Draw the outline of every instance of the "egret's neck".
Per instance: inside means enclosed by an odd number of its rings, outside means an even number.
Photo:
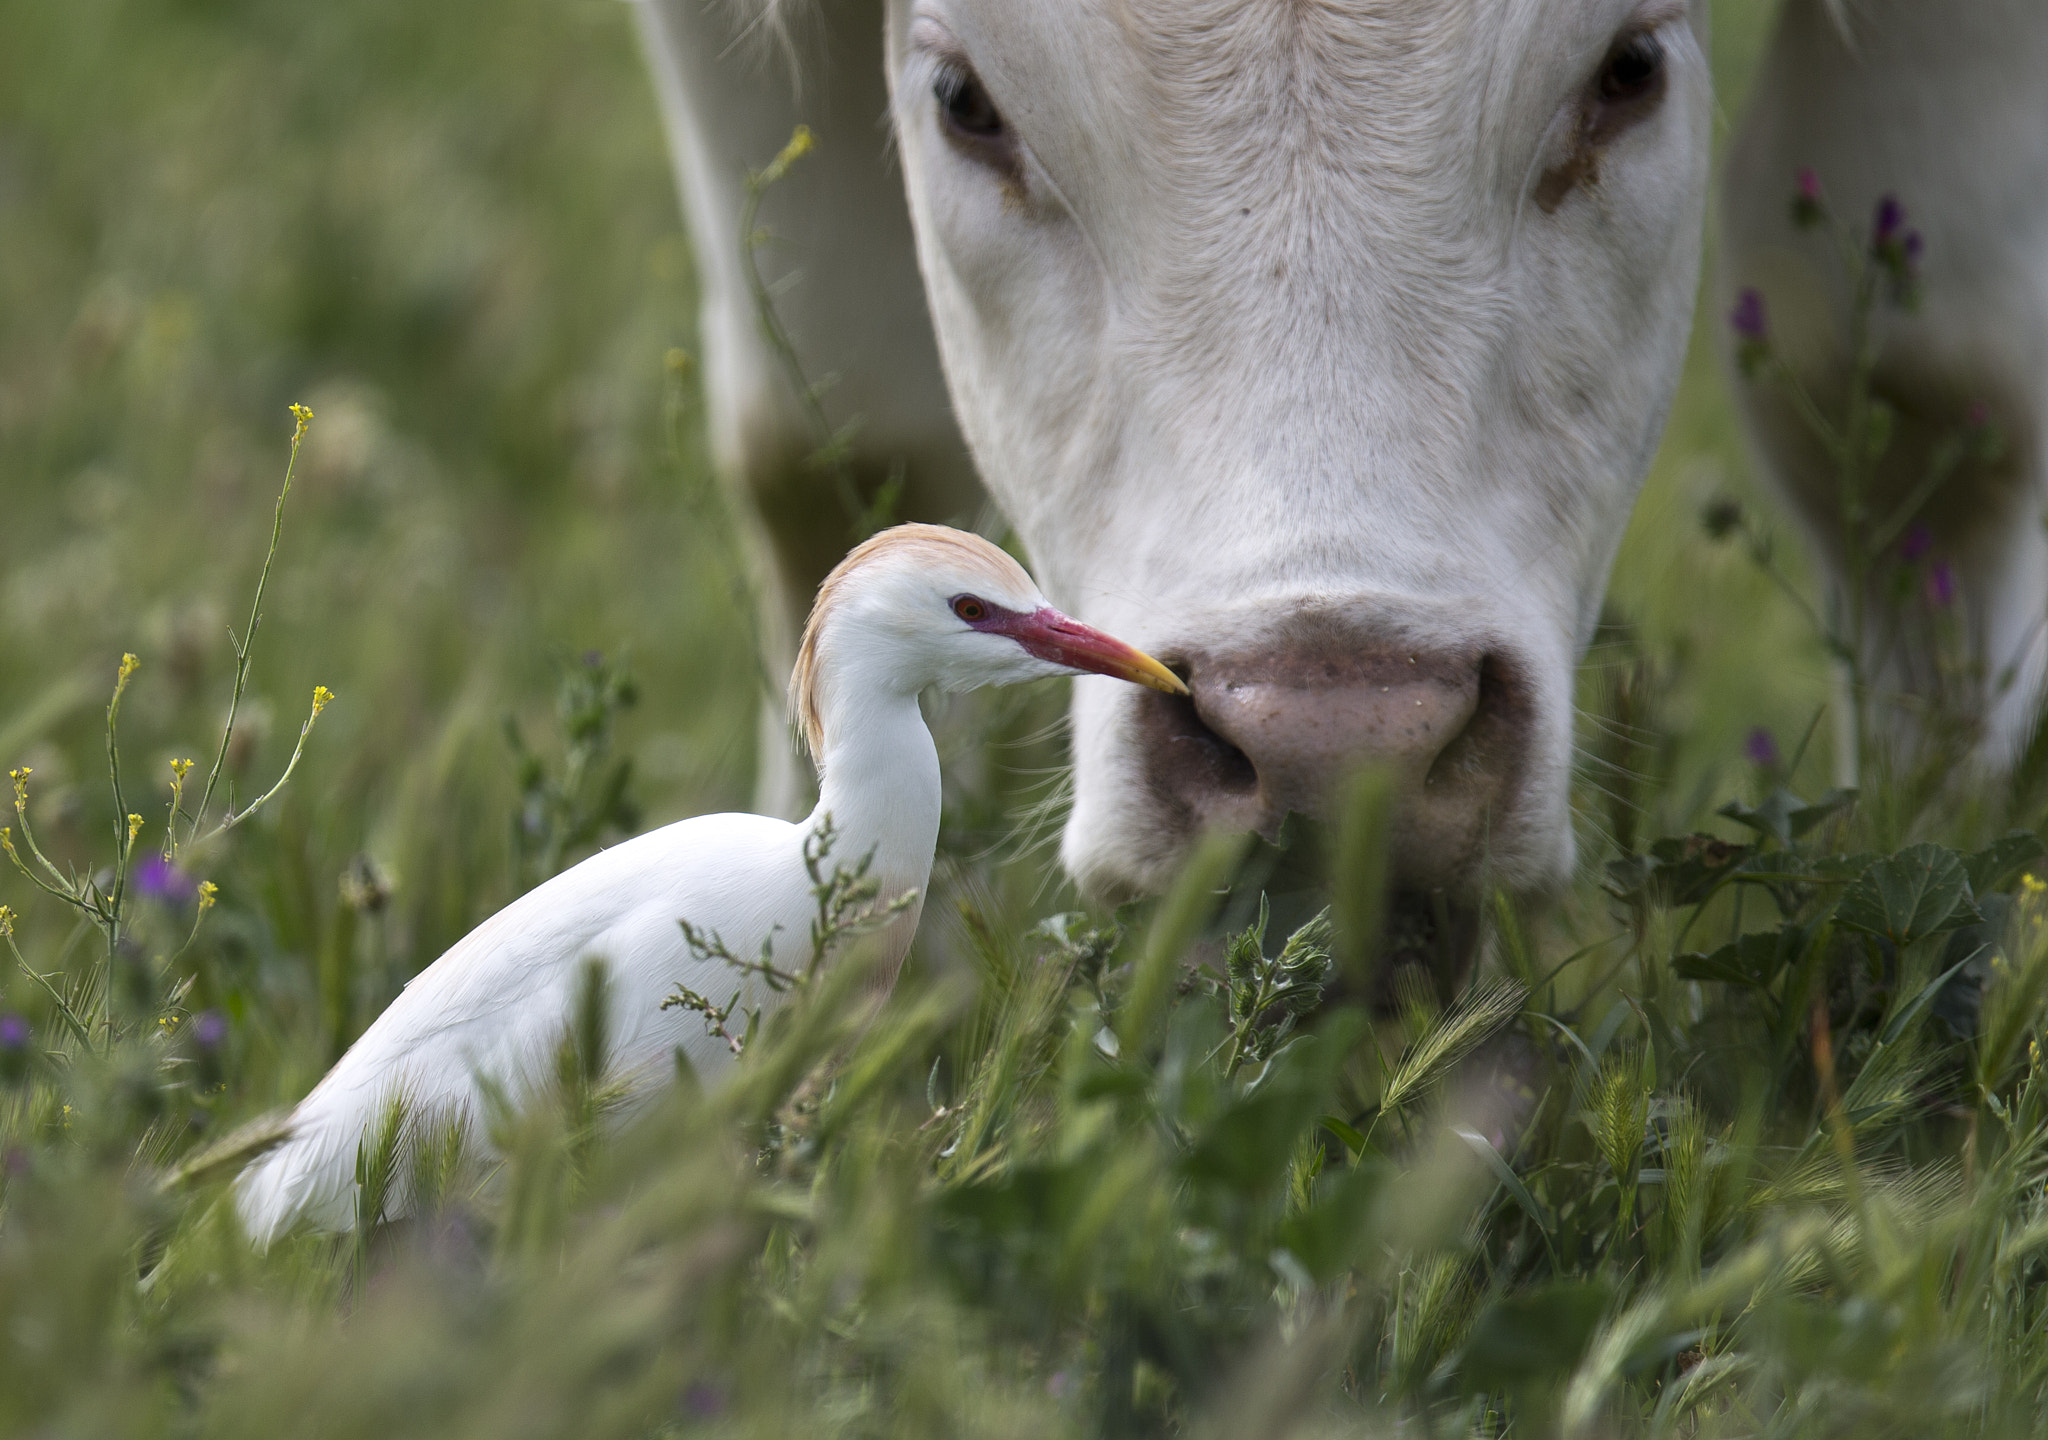
[[[827,864],[851,868],[873,852],[873,873],[882,883],[885,897],[926,886],[938,836],[942,796],[937,749],[920,711],[916,693],[878,686],[863,693],[840,693],[826,715],[819,803],[809,824],[831,815],[838,836]]]

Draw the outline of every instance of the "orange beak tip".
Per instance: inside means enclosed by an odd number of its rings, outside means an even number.
[[[1006,622],[1004,632],[1012,635],[1029,653],[1076,672],[1104,675],[1171,695],[1186,696],[1191,693],[1183,680],[1155,658],[1117,638],[1044,607],[1034,613]]]
[[[1186,684],[1180,677],[1153,660],[1157,672],[1148,672],[1139,677],[1141,683],[1151,688],[1170,695],[1189,696],[1191,692]]]

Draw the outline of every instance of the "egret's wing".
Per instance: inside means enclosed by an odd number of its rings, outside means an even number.
[[[610,968],[613,1033],[636,1053],[620,1058],[642,1063],[660,1027],[649,1017],[677,981],[687,982],[693,965],[678,920],[721,934],[735,954],[752,954],[775,925],[802,920],[808,898],[797,827],[765,817],[721,814],[679,822],[609,849],[541,885],[483,923],[415,978],[293,1113],[294,1137],[262,1158],[237,1183],[237,1201],[251,1235],[266,1243],[300,1216],[337,1229],[351,1225],[357,1144],[395,1096],[416,1115],[475,1120],[480,1076],[496,1081],[514,1096],[543,1069],[564,1028],[584,960],[598,958]],[[703,1029],[689,1017],[670,1014],[671,1045]]]

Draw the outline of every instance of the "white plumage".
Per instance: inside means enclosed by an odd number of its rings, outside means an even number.
[[[722,1001],[738,986],[730,966],[693,956],[679,922],[719,935],[732,955],[753,958],[768,939],[780,969],[804,968],[816,906],[803,847],[828,815],[838,833],[825,869],[869,861],[884,899],[925,888],[936,844],[941,798],[937,755],[916,696],[930,684],[957,690],[1090,671],[1178,692],[1181,683],[1149,656],[1052,611],[1022,568],[987,541],[939,526],[898,526],[862,544],[825,581],[806,630],[791,695],[820,768],[820,803],[802,823],[730,813],[686,819],[616,846],[547,881],[486,921],[415,978],[291,1115],[289,1138],[245,1169],[234,1189],[244,1228],[263,1246],[297,1223],[344,1230],[354,1223],[357,1148],[396,1096],[416,1115],[476,1120],[484,1080],[516,1097],[544,1073],[561,1038],[585,961],[601,959],[609,975],[607,1076],[643,1088],[670,1074],[677,1045],[708,1080],[732,1063],[729,1049],[695,1015],[659,1007],[679,984]],[[916,929],[917,902],[876,933],[899,961]],[[775,996],[753,980],[747,1003],[770,1004]]]

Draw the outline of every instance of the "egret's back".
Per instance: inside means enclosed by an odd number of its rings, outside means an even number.
[[[691,1018],[659,1008],[678,983],[711,993],[729,993],[739,980],[721,964],[692,957],[678,922],[717,932],[734,955],[753,956],[769,936],[784,963],[799,962],[814,904],[802,859],[800,827],[765,817],[731,814],[689,819],[625,842],[550,880],[497,913],[417,976],[293,1112],[291,1137],[244,1172],[235,1189],[239,1215],[252,1238],[265,1246],[298,1221],[342,1230],[353,1226],[357,1148],[398,1098],[411,1116],[478,1127],[483,1081],[519,1100],[544,1074],[565,1030],[584,958],[608,967],[608,1075],[631,1083],[672,1073],[674,1048],[681,1046],[701,1074],[714,1075],[731,1061],[726,1048]]]

